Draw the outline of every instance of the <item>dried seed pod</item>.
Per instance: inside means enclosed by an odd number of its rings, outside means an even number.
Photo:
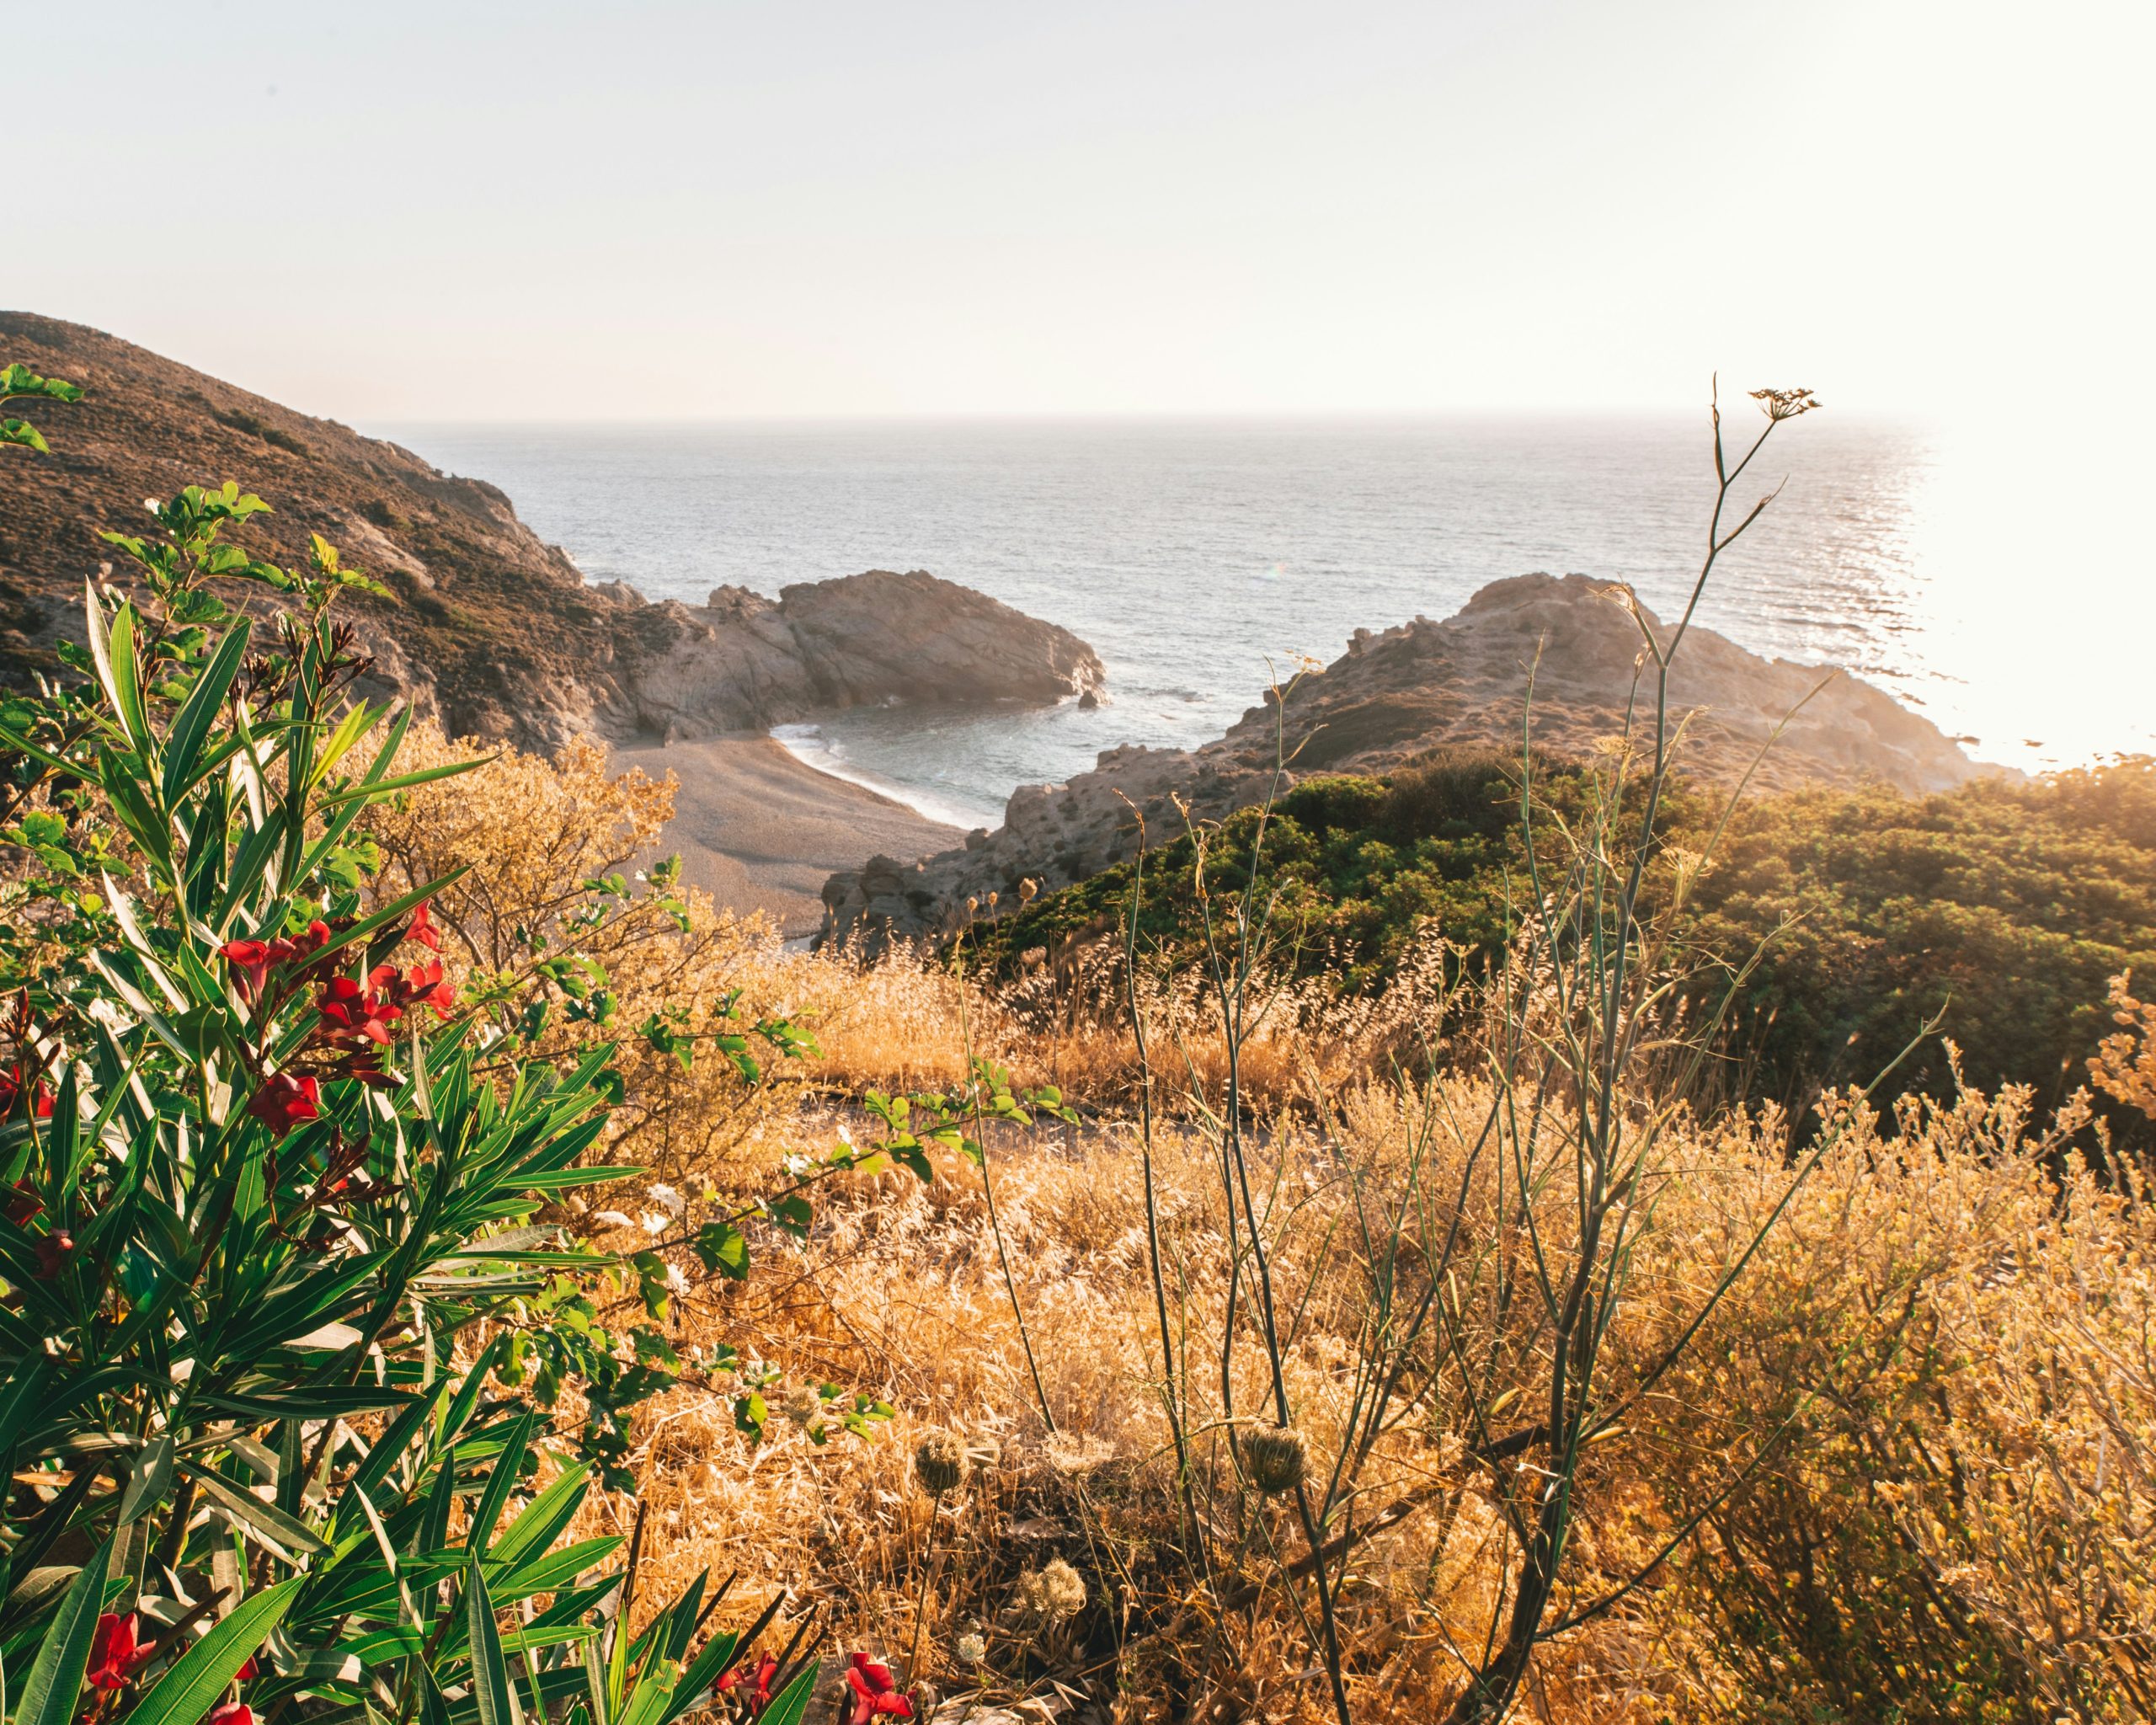
[[[1252,1483],[1265,1495],[1279,1496],[1294,1491],[1305,1477],[1307,1464],[1307,1447],[1302,1434],[1291,1427],[1262,1428],[1248,1434],[1243,1441],[1245,1463]]]
[[[921,1487],[937,1497],[957,1487],[963,1478],[967,1457],[963,1443],[955,1434],[938,1428],[925,1434],[916,1445],[914,1457],[915,1475]]]
[[[1075,1615],[1086,1603],[1086,1589],[1083,1578],[1067,1561],[1057,1557],[1038,1571],[1022,1574],[1018,1585],[1020,1600],[1026,1611],[1048,1623],[1056,1623]]]

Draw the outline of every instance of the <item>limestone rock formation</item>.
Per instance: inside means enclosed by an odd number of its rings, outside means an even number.
[[[0,312],[0,356],[84,387],[81,404],[40,403],[35,417],[53,446],[48,457],[8,449],[0,481],[0,686],[52,667],[54,643],[79,630],[83,579],[115,558],[96,532],[141,523],[144,498],[234,479],[275,510],[248,524],[242,542],[286,565],[304,562],[309,532],[320,532],[391,590],[387,601],[355,595],[349,611],[376,663],[376,691],[408,699],[451,731],[551,751],[575,736],[698,738],[799,718],[865,702],[1043,702],[1095,694],[1103,678],[1099,660],[1075,635],[927,574],[881,571],[786,588],[776,601],[739,588],[720,588],[704,606],[650,603],[622,583],[588,584],[564,552],[538,540],[495,486],[444,474],[406,449],[291,410],[100,332],[29,313]]]
[[[878,857],[862,871],[834,874],[825,887],[824,942],[932,937],[954,927],[967,898],[1000,895],[999,910],[1029,877],[1047,890],[1084,878],[1133,853],[1140,814],[1156,843],[1182,832],[1179,798],[1194,819],[1218,819],[1267,794],[1282,749],[1291,757],[1280,786],[1315,772],[1382,772],[1443,748],[1519,749],[1532,671],[1534,740],[1550,754],[1581,756],[1621,733],[1636,691],[1650,724],[1654,682],[1642,659],[1642,624],[1666,645],[1673,631],[1626,589],[1577,575],[1530,574],[1491,583],[1446,622],[1422,619],[1377,633],[1358,630],[1342,658],[1290,686],[1283,708],[1268,697],[1217,740],[1192,752],[1128,746],[1101,754],[1095,769],[1059,786],[1022,785],[1010,798],[1003,827],[917,862]],[[1695,777],[1728,782],[1742,775],[1779,728],[1753,779],[1758,788],[1882,782],[1913,793],[1948,788],[1984,771],[1935,727],[1869,684],[1822,668],[1764,659],[1696,624],[1686,634],[1672,676],[1672,720],[1683,722],[1679,768]]]

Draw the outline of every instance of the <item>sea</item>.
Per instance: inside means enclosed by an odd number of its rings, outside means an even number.
[[[779,733],[801,758],[960,825],[995,825],[1015,786],[1066,779],[1123,742],[1191,747],[1219,735],[1277,679],[1340,655],[1353,630],[1449,615],[1489,580],[1535,570],[1629,582],[1665,617],[1680,608],[1700,565],[1716,482],[1704,416],[1609,419],[1240,421],[898,421],[379,427],[444,470],[492,481],[593,580],[622,579],[651,597],[698,603],[723,583],[763,590],[872,569],[928,569],[1075,631],[1105,661],[1107,698],[1097,709],[969,710],[930,702],[857,711]],[[1758,654],[1848,668],[1922,712],[1980,758],[2036,772],[2156,748],[2156,713],[2145,696],[2153,583],[2137,543],[2090,545],[2057,528],[2093,518],[2087,498],[2034,495],[2027,467],[1941,430],[1819,413],[1780,425],[1732,495],[1740,510],[1775,494],[1757,524],[1716,567],[1700,619]],[[1733,451],[1758,423],[1741,401],[1728,414]]]

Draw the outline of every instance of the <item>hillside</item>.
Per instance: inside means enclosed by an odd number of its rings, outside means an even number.
[[[1102,753],[1095,770],[1060,786],[1021,786],[1009,799],[1003,826],[917,863],[882,856],[825,884],[824,939],[915,937],[950,927],[969,897],[1009,909],[1023,879],[1051,889],[1089,878],[1133,853],[1141,814],[1155,845],[1184,830],[1178,798],[1197,819],[1219,819],[1267,795],[1283,752],[1290,764],[1276,781],[1283,789],[1313,772],[1380,774],[1433,756],[1518,751],[1532,674],[1534,741],[1551,756],[1585,757],[1624,731],[1628,704],[1637,699],[1651,720],[1652,679],[1640,670],[1642,624],[1666,644],[1671,630],[1629,590],[1577,575],[1527,574],[1486,585],[1452,618],[1357,633],[1342,658],[1289,685],[1283,708],[1273,691],[1219,739],[1192,752],[1129,746]],[[1730,783],[1751,769],[1758,789],[1884,785],[1913,795],[1950,788],[1985,772],[1934,725],[1860,679],[1755,654],[1697,625],[1688,633],[1672,679],[1673,716],[1684,718],[1681,770],[1695,781]]]
[[[82,403],[40,405],[51,455],[8,462],[0,494],[0,678],[16,685],[52,664],[54,642],[77,628],[83,579],[109,559],[97,530],[135,527],[145,498],[231,479],[260,494],[276,512],[249,526],[248,542],[280,563],[303,562],[309,532],[320,532],[390,590],[387,601],[359,596],[353,606],[383,688],[408,698],[450,731],[552,751],[574,737],[675,740],[759,729],[869,701],[1048,702],[1097,689],[1104,674],[1091,648],[1065,631],[928,574],[881,571],[785,588],[779,599],[723,586],[702,606],[648,602],[623,584],[589,584],[561,548],[541,542],[495,486],[441,473],[406,448],[302,414],[101,332],[28,312],[0,312],[0,355],[83,387]]]

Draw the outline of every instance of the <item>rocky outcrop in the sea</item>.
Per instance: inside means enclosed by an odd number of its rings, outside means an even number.
[[[727,729],[760,729],[850,707],[900,702],[943,704],[1008,702],[1042,705],[1097,693],[1104,676],[1094,650],[1067,630],[1032,617],[980,593],[923,572],[878,572],[786,587],[776,601],[738,585],[715,589],[705,606],[656,606],[672,633],[664,651],[644,660],[633,686],[637,727],[670,738]]]
[[[1672,631],[1625,588],[1576,575],[1531,574],[1491,583],[1452,618],[1357,633],[1342,659],[1291,685],[1283,707],[1270,694],[1218,740],[1192,752],[1129,746],[1100,755],[1096,769],[1063,785],[1022,785],[1011,797],[1001,829],[975,831],[963,846],[914,862],[880,857],[825,884],[823,940],[916,938],[953,927],[969,897],[1010,903],[1027,878],[1046,890],[1083,879],[1133,854],[1141,814],[1152,842],[1179,836],[1184,818],[1218,819],[1267,794],[1283,747],[1291,758],[1280,785],[1315,772],[1383,773],[1440,749],[1519,749],[1532,667],[1534,741],[1550,754],[1582,756],[1621,732],[1636,690],[1651,721],[1653,681],[1642,660],[1642,624],[1666,644]],[[1747,771],[1779,728],[1752,780],[1761,789],[1881,782],[1913,793],[1948,788],[1984,771],[1930,723],[1857,678],[1758,655],[1696,624],[1687,633],[1672,676],[1672,719],[1684,721],[1679,767],[1693,777],[1730,782]]]
[[[930,574],[878,572],[787,587],[776,601],[740,588],[719,588],[704,606],[650,603],[621,583],[589,585],[563,551],[539,541],[495,486],[445,474],[406,449],[289,409],[101,332],[29,313],[0,312],[0,362],[15,360],[85,387],[81,404],[40,403],[36,417],[53,447],[47,457],[11,449],[0,478],[0,686],[52,667],[55,643],[79,631],[83,579],[114,558],[97,531],[141,523],[144,498],[234,479],[272,505],[242,536],[255,553],[289,565],[304,563],[310,532],[320,532],[390,590],[387,600],[355,595],[348,611],[376,660],[375,693],[396,693],[453,732],[551,751],[576,736],[695,738],[770,725],[867,702],[1044,702],[1096,693],[1103,673],[1091,649],[1070,633]]]

